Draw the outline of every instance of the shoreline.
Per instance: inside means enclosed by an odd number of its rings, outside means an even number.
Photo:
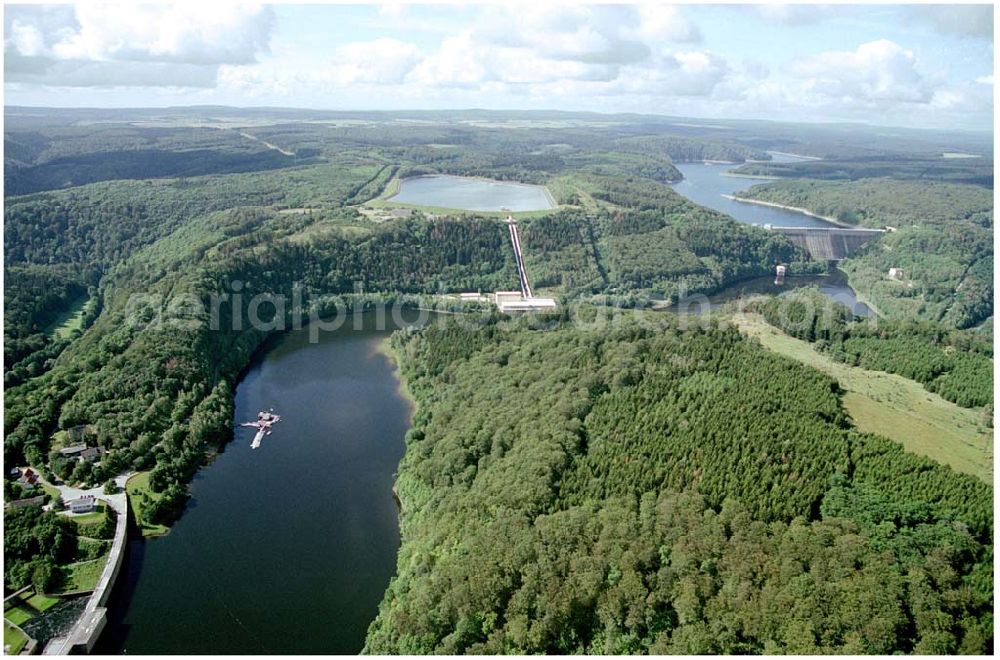
[[[762,180],[781,180],[786,177],[766,175],[754,175],[738,173],[731,171],[721,172],[721,176]]]
[[[788,152],[777,151],[773,150],[769,150],[768,153],[775,155],[783,156],[813,161],[820,161],[824,158],[819,157],[796,154]]]
[[[849,288],[854,291],[855,299],[860,303],[864,305],[874,314],[875,318],[885,318],[874,303],[860,292],[851,282],[850,274],[838,265],[835,269],[843,274]]]
[[[800,207],[795,207],[767,201],[726,194],[722,196],[733,201],[770,207],[797,213],[831,223],[841,228],[850,229],[857,228],[831,217],[821,215]]]
[[[395,330],[377,341],[376,346],[376,353],[380,354],[387,358],[393,366],[393,372],[397,382],[397,392],[407,403],[410,410],[409,414],[410,418],[409,423],[412,428],[412,416],[417,404],[416,400],[409,389],[407,381],[402,372],[402,365],[400,357],[396,350],[390,344],[391,335],[396,332]]]

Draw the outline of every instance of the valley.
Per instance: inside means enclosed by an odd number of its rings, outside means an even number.
[[[33,469],[51,484],[90,488],[128,477],[130,543],[97,650],[109,653],[778,653],[987,653],[992,646],[992,213],[981,174],[992,158],[923,160],[913,153],[946,153],[955,136],[915,131],[903,140],[815,125],[697,121],[632,115],[254,110],[31,110],[6,108],[4,465]],[[5,545],[6,591],[74,585],[87,540],[42,547],[30,539],[56,533],[68,523],[48,502],[4,513],[26,532]],[[796,207],[863,227],[896,226],[832,264],[775,227],[831,228],[829,222],[781,208],[741,203],[726,195]],[[929,183],[955,201],[925,218],[907,194],[918,160]],[[499,290],[553,300],[548,311],[503,313],[488,297]],[[258,449],[239,424],[272,407],[282,418]],[[34,492],[8,477],[4,499],[17,502]],[[223,116],[241,132],[207,127]],[[878,169],[860,150],[881,149]],[[831,183],[833,163],[852,178]],[[888,278],[897,261],[906,278]]]

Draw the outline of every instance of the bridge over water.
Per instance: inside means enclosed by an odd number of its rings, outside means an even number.
[[[814,260],[841,260],[856,252],[865,245],[882,234],[886,230],[876,229],[767,226],[769,230],[781,233],[787,236],[793,243],[807,251]]]

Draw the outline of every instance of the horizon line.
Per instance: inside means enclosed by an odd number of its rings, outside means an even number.
[[[945,128],[923,126],[919,127],[872,123],[861,121],[829,120],[785,120],[662,114],[631,111],[610,111],[528,108],[515,108],[499,109],[476,107],[451,107],[431,109],[408,108],[392,109],[359,108],[349,109],[320,108],[300,106],[270,105],[254,105],[242,106],[219,104],[179,104],[156,106],[56,106],[11,104],[4,103],[4,111],[21,109],[32,110],[77,111],[153,111],[212,109],[216,108],[246,111],[287,111],[348,114],[353,113],[383,114],[460,112],[467,113],[556,113],[570,115],[592,115],[606,117],[628,117],[651,118],[662,120],[680,119],[744,123],[782,124],[818,126],[859,126],[873,128],[886,128],[905,131],[950,133],[955,132],[994,135],[994,128],[949,127]]]

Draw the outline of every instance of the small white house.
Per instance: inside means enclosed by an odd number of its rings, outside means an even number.
[[[888,274],[889,279],[898,280],[902,280],[904,276],[904,272],[902,268],[890,268]]]
[[[92,495],[85,495],[68,502],[68,507],[71,513],[77,514],[88,513],[94,511],[96,507],[96,498]]]

